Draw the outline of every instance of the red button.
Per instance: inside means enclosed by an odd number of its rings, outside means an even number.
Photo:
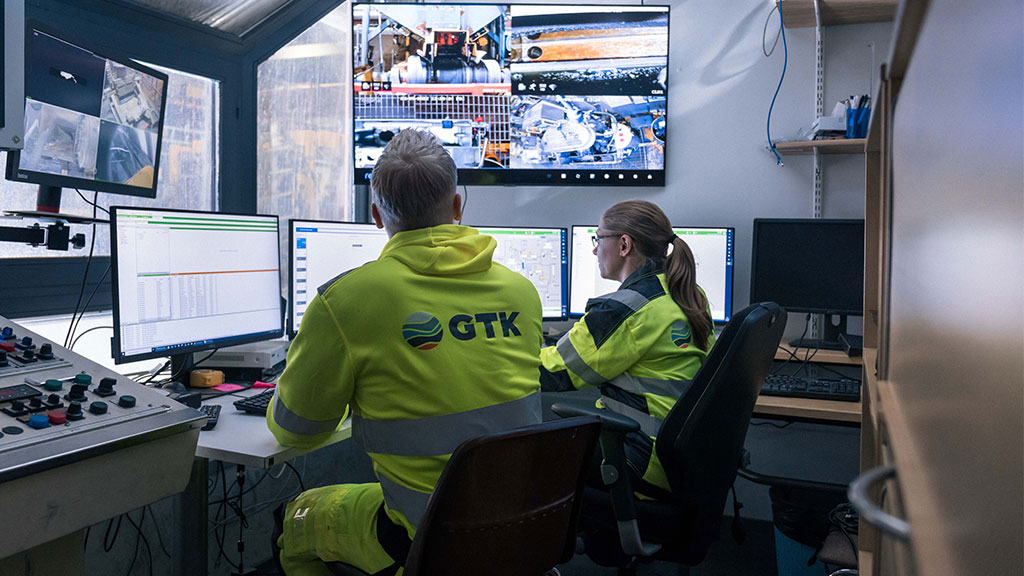
[[[55,425],[62,424],[66,423],[66,412],[58,410],[48,412],[48,417],[50,424]]]
[[[15,342],[12,340],[9,340],[0,342],[0,350],[3,350],[12,354],[15,350]]]

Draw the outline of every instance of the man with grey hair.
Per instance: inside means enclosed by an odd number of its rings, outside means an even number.
[[[463,440],[541,421],[539,378],[542,309],[538,294],[528,280],[491,260],[496,240],[452,221],[461,219],[462,199],[456,192],[457,170],[453,159],[431,133],[404,129],[390,142],[375,165],[371,181],[373,219],[390,237],[377,260],[345,273],[320,287],[305,313],[267,417],[268,426],[281,444],[311,448],[327,439],[351,409],[353,438],[372,458],[378,483],[327,486],[304,492],[278,513],[283,532],[276,541],[279,562],[288,576],[328,574],[323,562],[343,562],[371,574],[393,574],[402,566],[432,490],[451,453]]]

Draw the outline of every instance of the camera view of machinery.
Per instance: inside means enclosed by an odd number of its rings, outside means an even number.
[[[502,89],[507,92],[508,74],[506,55],[508,6],[493,5],[358,4],[353,7],[353,30],[356,42],[354,69],[357,89],[361,89],[364,82],[388,83],[394,91],[401,85],[446,84],[503,84]]]
[[[402,129],[417,129],[431,132],[437,137],[452,156],[458,168],[478,168],[483,166],[488,145],[488,123],[469,120],[456,120],[446,119],[441,121],[421,120],[377,120],[357,121],[355,131],[355,163],[357,167],[372,167],[387,144]]]
[[[625,96],[514,96],[510,114],[512,168],[546,168],[573,165],[583,168],[659,170],[664,168],[664,150],[666,101],[664,97]]]
[[[152,188],[155,172],[164,85],[163,80],[114,61],[98,57],[92,53],[34,29],[29,38],[32,50],[26,78],[25,145],[19,156],[18,170]]]
[[[667,7],[549,6],[516,5],[512,9],[510,45],[510,67],[513,93],[519,94],[636,95],[664,95],[667,86],[668,12]]]

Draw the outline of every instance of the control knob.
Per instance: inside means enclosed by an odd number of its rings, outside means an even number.
[[[35,411],[41,410],[44,406],[43,405],[42,396],[33,396],[29,402],[29,406],[30,410]]]
[[[89,409],[90,412],[97,415],[106,414],[108,407],[106,403],[101,401],[95,401],[90,404]]]
[[[86,400],[85,391],[88,389],[86,384],[77,384],[72,385],[71,389],[67,397],[69,401],[74,401],[81,402]]]
[[[25,335],[20,342],[21,343],[16,344],[17,348],[23,349],[24,350],[31,349],[35,348],[31,337]]]
[[[68,420],[81,420],[83,417],[81,403],[77,401],[72,401],[69,405],[66,412],[66,416]]]
[[[21,358],[20,358],[23,362],[30,363],[38,361],[38,358],[36,358],[36,352],[32,349],[25,349],[22,354]]]
[[[113,387],[116,383],[116,379],[107,377],[101,379],[98,388],[94,389],[94,393],[102,397],[111,396],[115,394]]]
[[[125,408],[131,408],[136,406],[136,397],[129,395],[122,395],[118,400],[118,406]]]
[[[63,384],[62,380],[54,379],[49,379],[45,381],[43,386],[46,391],[54,392],[62,390]]]
[[[12,340],[5,340],[0,342],[0,349],[6,352],[11,353],[15,352],[16,346],[15,342]]]
[[[10,410],[17,413],[24,412],[26,409],[25,403],[19,400],[15,400],[10,403]]]
[[[66,424],[67,416],[65,412],[58,410],[53,410],[55,411],[50,411],[47,415],[51,425],[55,425]]]
[[[75,384],[79,384],[84,385],[87,387],[92,384],[92,377],[88,374],[83,372],[75,375],[74,380]]]
[[[11,340],[16,338],[12,328],[5,326],[0,331],[0,340]]]
[[[54,359],[54,355],[52,349],[52,344],[46,343],[41,345],[38,353],[38,357],[43,360],[50,360]]]

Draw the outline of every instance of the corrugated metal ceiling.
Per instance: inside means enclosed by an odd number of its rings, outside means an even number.
[[[126,0],[130,2],[174,15],[236,35],[242,36],[284,5],[288,4],[291,0]]]

